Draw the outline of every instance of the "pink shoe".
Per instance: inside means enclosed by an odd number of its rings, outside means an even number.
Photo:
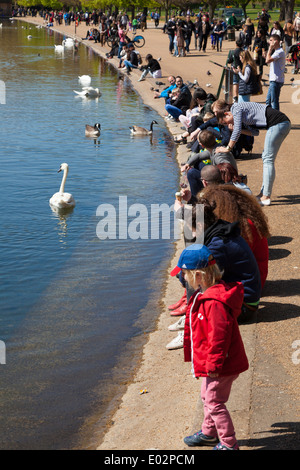
[[[173,316],[182,316],[186,314],[187,310],[187,302],[184,302],[179,308],[170,312],[170,315]]]
[[[168,307],[169,310],[174,310],[178,308],[185,302],[186,302],[187,297],[186,290],[185,292],[181,299],[177,302],[169,306]]]

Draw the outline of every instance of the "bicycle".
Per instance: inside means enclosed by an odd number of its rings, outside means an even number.
[[[144,37],[140,35],[136,35],[135,37],[131,39],[127,36],[126,38],[129,43],[133,43],[137,48],[140,48],[144,46],[145,44],[145,39]],[[106,41],[108,46],[111,47],[112,47],[119,43],[119,39],[118,35],[113,35],[109,37],[108,37]]]

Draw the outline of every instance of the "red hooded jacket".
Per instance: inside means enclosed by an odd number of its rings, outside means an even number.
[[[185,324],[184,337],[184,358],[186,362],[192,362],[193,375],[196,377],[203,376],[208,376],[208,373],[217,373],[222,376],[233,375],[238,374],[248,369],[249,365],[240,333],[237,318],[241,311],[244,295],[244,291],[243,284],[239,282],[227,284],[221,280],[219,283],[207,289],[203,294],[198,291],[196,291],[189,301]]]

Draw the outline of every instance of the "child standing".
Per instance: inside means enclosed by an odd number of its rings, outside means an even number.
[[[225,405],[229,397],[232,384],[237,377],[249,367],[247,358],[237,322],[237,318],[240,314],[244,296],[243,284],[239,282],[227,284],[221,280],[222,275],[215,260],[205,245],[194,244],[189,246],[182,252],[177,266],[170,274],[175,275],[181,271],[185,279],[196,291],[190,299],[186,316],[184,335],[184,353],[186,362],[191,361],[194,378],[202,377],[201,397],[204,407],[204,420],[200,431],[183,439],[188,446],[202,446],[215,445],[214,450],[235,450],[239,449],[230,415]]]

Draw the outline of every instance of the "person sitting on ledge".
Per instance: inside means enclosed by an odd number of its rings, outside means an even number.
[[[171,104],[165,104],[165,108],[168,113],[167,119],[173,119],[177,120],[181,114],[185,115],[187,110],[189,109],[192,98],[192,96],[188,86],[183,83],[182,77],[178,76],[176,78],[176,86],[179,90],[179,95],[177,99]]]
[[[149,74],[154,78],[162,78],[161,67],[158,61],[159,60],[154,59],[152,55],[151,54],[147,54],[145,58],[147,65],[139,67],[142,71],[143,70],[142,74],[138,81],[142,81],[146,79],[144,78]]]

